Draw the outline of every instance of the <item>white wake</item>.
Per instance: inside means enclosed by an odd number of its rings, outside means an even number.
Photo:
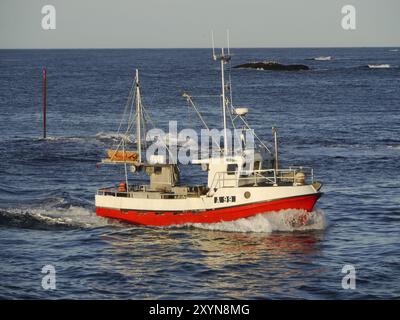
[[[367,66],[371,69],[385,69],[390,68],[390,65],[388,64],[370,64]]]
[[[54,229],[87,228],[93,228],[106,226],[114,223],[106,219],[100,217],[92,210],[83,207],[75,206],[69,206],[65,208],[59,207],[42,206],[44,207],[30,208],[19,208],[0,210],[0,225],[36,229],[43,229],[50,230]],[[115,222],[116,226],[119,222]]]
[[[290,210],[275,211],[256,215],[248,218],[244,218],[233,221],[214,223],[199,223],[187,224],[184,226],[188,226],[203,229],[216,231],[239,232],[246,232],[269,233],[276,231],[292,232],[297,231],[318,230],[322,230],[326,228],[327,224],[325,216],[322,210],[316,210],[311,212],[289,209]]]

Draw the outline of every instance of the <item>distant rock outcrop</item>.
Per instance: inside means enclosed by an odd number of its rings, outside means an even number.
[[[283,71],[294,71],[305,70],[309,70],[309,67],[305,65],[299,64],[294,64],[286,65],[271,61],[266,61],[264,62],[252,62],[238,65],[233,67],[234,68],[248,68],[262,70]]]

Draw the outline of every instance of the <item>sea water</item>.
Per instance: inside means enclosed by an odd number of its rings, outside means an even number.
[[[212,62],[210,49],[132,50],[0,50],[0,298],[240,298],[316,298],[321,299],[400,298],[400,53],[389,48],[316,49],[233,49],[233,65],[258,60],[266,60],[309,65],[310,71],[289,72],[231,69],[233,104],[250,108],[247,120],[271,146],[271,126],[278,128],[281,166],[307,165],[315,167],[316,178],[323,183],[324,196],[320,199],[307,225],[292,224],[297,214],[293,210],[263,214],[246,219],[209,225],[198,224],[160,228],[133,226],[95,216],[94,197],[97,188],[111,186],[124,180],[123,168],[115,166],[95,166],[118,138],[116,132],[136,69],[140,68],[143,102],[158,127],[168,129],[168,120],[177,120],[179,128],[201,128],[201,123],[181,95],[184,90],[190,93],[210,127],[220,128],[222,124],[218,95],[220,91],[219,64]],[[48,140],[41,139],[41,75],[43,66],[47,67],[47,102]],[[44,290],[42,267],[50,264],[55,269],[56,290]],[[356,273],[356,289],[342,288],[344,265],[352,265]],[[200,183],[205,175],[198,166],[182,172],[183,183]],[[332,56],[330,61],[312,61],[309,57]],[[389,68],[368,68],[387,63]]]

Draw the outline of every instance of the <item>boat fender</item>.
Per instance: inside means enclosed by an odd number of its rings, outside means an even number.
[[[125,182],[121,182],[118,187],[118,192],[125,192],[127,191],[126,184]]]

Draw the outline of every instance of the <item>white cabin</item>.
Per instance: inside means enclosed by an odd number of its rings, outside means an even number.
[[[251,178],[257,171],[261,170],[262,164],[262,160],[261,155],[257,153],[251,156],[245,152],[243,156],[223,156],[216,158],[211,158],[191,161],[194,164],[200,164],[203,170],[208,172],[208,177],[207,186],[209,189],[225,187],[235,187],[247,184],[246,177],[250,177],[252,181],[255,179]]]

